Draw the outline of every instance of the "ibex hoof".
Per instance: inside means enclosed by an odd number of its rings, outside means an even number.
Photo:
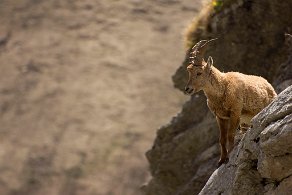
[[[220,159],[217,165],[217,169],[218,168],[223,164],[224,164],[228,163],[229,159],[230,158],[225,158],[227,159]]]

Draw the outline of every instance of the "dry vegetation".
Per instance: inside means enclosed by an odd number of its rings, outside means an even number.
[[[142,1],[138,0],[109,1],[105,0],[51,0],[47,1],[37,0],[5,0],[0,2],[0,116],[0,194],[39,194],[46,195],[63,194],[94,194],[100,195],[119,194],[138,195],[138,187],[147,179],[147,164],[143,153],[152,145],[156,128],[165,123],[180,109],[185,97],[172,87],[171,76],[184,57],[181,33],[200,7],[200,1],[186,0],[179,1],[175,0]]]

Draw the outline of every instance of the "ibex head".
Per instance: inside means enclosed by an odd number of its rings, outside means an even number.
[[[213,60],[211,56],[209,56],[207,62],[204,59],[204,54],[206,50],[208,43],[217,39],[212,39],[210,40],[202,40],[193,46],[190,52],[190,63],[187,68],[187,70],[189,74],[189,79],[187,84],[185,88],[185,92],[188,94],[192,94],[202,90],[202,89],[206,82],[211,69],[211,67],[213,64]]]

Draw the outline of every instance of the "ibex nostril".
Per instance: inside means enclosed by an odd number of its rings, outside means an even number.
[[[189,89],[189,87],[185,87],[185,91],[188,91]]]

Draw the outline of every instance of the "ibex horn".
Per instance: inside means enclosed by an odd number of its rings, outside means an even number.
[[[217,38],[213,38],[215,39],[206,40],[202,40],[195,44],[192,48],[190,54],[191,63],[194,65],[194,64],[201,65],[201,64],[204,60],[204,52],[205,54],[207,44],[213,41],[219,39]],[[194,62],[196,61],[197,63]]]

